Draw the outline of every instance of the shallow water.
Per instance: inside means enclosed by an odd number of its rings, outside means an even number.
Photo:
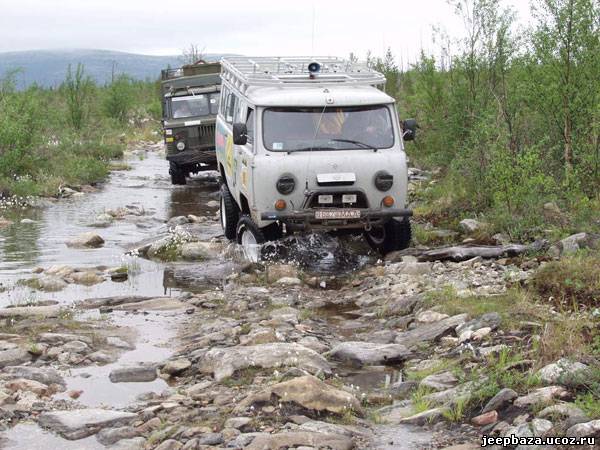
[[[0,295],[0,306],[38,300],[54,300],[63,303],[84,298],[134,294],[151,296],[166,295],[177,295],[180,291],[175,287],[166,285],[164,278],[164,264],[140,258],[125,255],[126,250],[134,243],[153,237],[166,230],[164,222],[174,216],[193,214],[198,216],[215,215],[215,209],[205,206],[208,201],[214,199],[217,188],[216,183],[194,179],[186,186],[172,186],[168,174],[168,165],[161,153],[146,152],[143,159],[132,157],[127,161],[132,170],[114,172],[98,192],[57,201],[47,207],[13,211],[5,215],[15,222],[10,226],[0,230],[0,284],[8,289]],[[55,265],[66,265],[74,267],[118,266],[127,265],[133,273],[126,282],[119,283],[108,281],[92,286],[72,284],[62,291],[54,293],[36,291],[16,284],[19,279],[31,278],[33,269],[37,267],[47,268]],[[128,206],[142,211],[143,215],[124,220],[115,220],[107,228],[96,228],[88,226],[102,212]],[[104,247],[96,249],[78,249],[66,247],[65,241],[90,230],[97,233],[105,239]],[[31,219],[34,223],[21,223],[21,219]]]
[[[5,450],[100,450],[105,449],[105,446],[99,443],[94,436],[79,440],[72,441],[64,439],[47,431],[44,430],[33,423],[21,423],[0,434],[0,449]]]

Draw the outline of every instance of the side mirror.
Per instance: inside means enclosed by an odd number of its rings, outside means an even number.
[[[233,143],[236,145],[245,145],[247,142],[247,128],[245,123],[233,123]]]
[[[416,132],[418,125],[415,119],[407,119],[402,121],[403,139],[405,141],[410,141],[414,140],[416,136]]]

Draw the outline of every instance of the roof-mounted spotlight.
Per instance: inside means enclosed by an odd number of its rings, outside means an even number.
[[[321,70],[321,66],[322,65],[317,62],[312,62],[308,64],[308,68],[310,79],[314,79],[320,71]]]

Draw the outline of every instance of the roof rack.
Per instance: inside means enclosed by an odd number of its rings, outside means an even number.
[[[338,57],[260,57],[228,56],[221,60],[222,68],[221,77],[244,93],[251,86],[280,86],[289,84],[301,86],[319,86],[344,84],[368,86],[382,86],[386,82],[384,75],[374,70],[365,64],[353,62]],[[321,65],[320,71],[312,78],[307,66],[315,61]]]

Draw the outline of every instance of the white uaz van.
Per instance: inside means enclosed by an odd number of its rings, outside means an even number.
[[[226,237],[242,244],[249,259],[258,260],[258,244],[281,237],[283,232],[349,229],[364,234],[370,245],[383,253],[405,248],[409,245],[411,234],[409,218],[412,213],[407,208],[407,162],[402,141],[414,138],[416,123],[409,119],[400,127],[394,100],[377,87],[386,83],[383,75],[366,66],[336,58],[228,57],[222,60],[222,90],[215,135],[218,167],[222,177],[221,198],[221,221]]]

